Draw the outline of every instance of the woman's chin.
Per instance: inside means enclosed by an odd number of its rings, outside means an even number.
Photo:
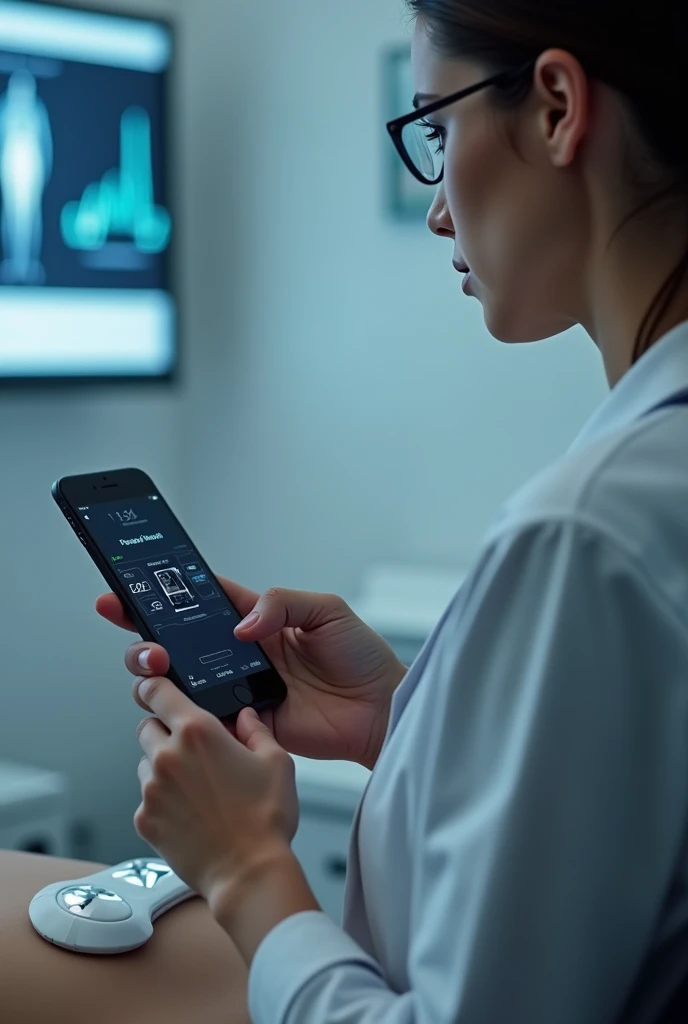
[[[525,324],[521,323],[515,318],[504,311],[495,310],[489,303],[482,301],[484,321],[487,330],[494,339],[504,344],[519,344],[526,343],[536,340],[535,333]]]

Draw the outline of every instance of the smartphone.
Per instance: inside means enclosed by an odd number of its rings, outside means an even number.
[[[222,719],[234,719],[245,705],[258,711],[278,705],[287,697],[286,686],[259,644],[237,641],[233,629],[242,619],[149,476],[136,468],[61,478],[53,486],[52,495],[74,531],[101,572],[109,588],[118,595],[141,638],[161,644],[170,656],[169,678],[199,706]]]

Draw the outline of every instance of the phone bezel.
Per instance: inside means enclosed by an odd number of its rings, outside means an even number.
[[[87,505],[133,499],[154,494],[159,497],[202,561],[207,564],[169,504],[151,478],[139,469],[131,468],[62,478],[53,484],[52,492],[54,499],[93,560],[108,585],[124,604],[133,624],[145,641],[159,642],[139,612],[137,606],[108,562],[79,514],[79,508]],[[182,692],[200,707],[223,719],[235,719],[245,705],[259,711],[274,707],[283,702],[287,695],[286,685],[260,644],[258,646],[270,667],[266,671],[242,677],[195,692],[189,692],[174,668],[170,668],[168,676]],[[250,688],[254,698],[250,705],[240,704],[234,694],[234,688],[239,685]],[[209,574],[221,593],[225,592],[210,569]],[[231,607],[239,614],[227,597]]]

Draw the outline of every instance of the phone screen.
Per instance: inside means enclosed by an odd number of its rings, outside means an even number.
[[[271,669],[270,663],[257,644],[238,641],[232,632],[241,618],[198,555],[191,542],[160,495],[152,494],[141,497],[93,503],[76,508],[83,528],[117,576],[157,641],[167,650],[172,666],[191,694]]]

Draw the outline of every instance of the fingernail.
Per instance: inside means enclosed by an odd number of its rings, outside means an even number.
[[[149,670],[149,665],[150,649],[144,649],[138,654],[137,661],[139,666],[145,670]]]
[[[260,617],[260,613],[254,611],[247,616],[243,621],[238,624],[237,629],[246,629],[256,624]]]

